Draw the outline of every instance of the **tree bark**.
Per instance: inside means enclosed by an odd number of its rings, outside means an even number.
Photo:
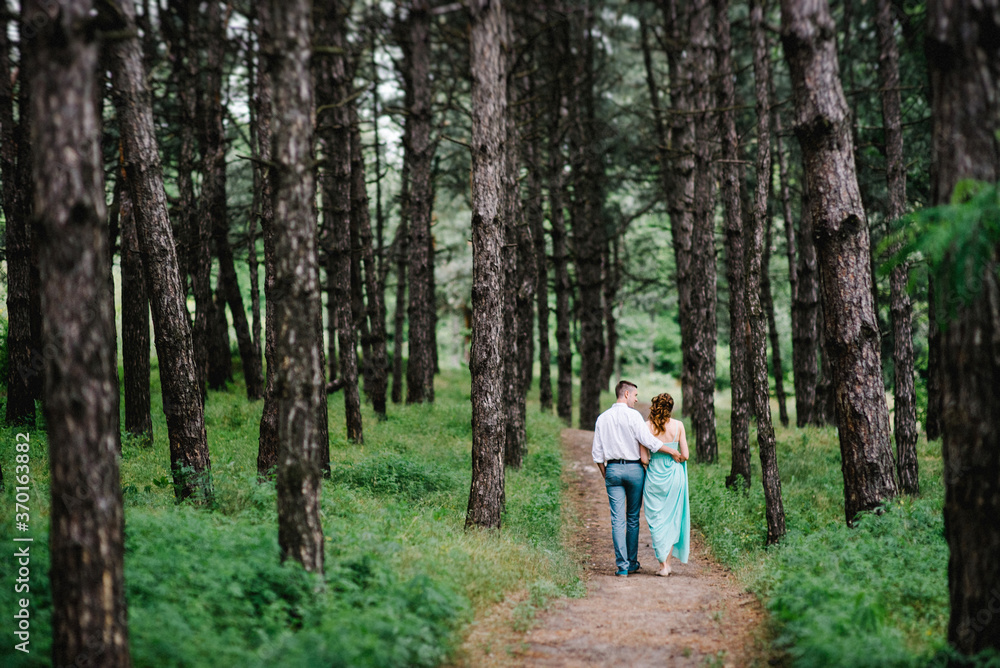
[[[7,33],[9,17],[5,1],[0,7],[4,17],[0,24],[0,111],[0,176],[3,182],[2,202],[5,221],[5,257],[7,265],[7,352],[8,358],[6,412],[5,418],[8,425],[23,424],[31,426],[35,424],[35,398],[43,368],[43,359],[32,314],[33,268],[32,238],[30,221],[32,192],[29,132],[30,114],[30,76],[24,54],[32,48],[34,30],[24,30],[25,22],[21,21],[20,47],[22,56],[17,75],[12,69]],[[19,79],[19,123],[14,122],[14,98],[13,81]]]
[[[712,10],[710,0],[693,0],[691,4],[689,46],[695,131],[694,186],[694,208],[691,239],[691,292],[691,339],[681,345],[687,348],[691,374],[692,422],[696,437],[696,457],[699,462],[714,462],[718,456],[714,401],[716,372],[717,322],[717,278],[714,225],[715,201],[715,172],[712,147],[715,140],[716,124],[711,122],[715,103],[709,75],[713,68],[714,52],[711,43]]]
[[[140,46],[136,37],[114,41],[109,47],[109,65],[112,75],[112,97],[116,109],[122,145],[123,161],[131,201],[144,203],[133,210],[145,282],[148,286],[170,450],[171,466],[178,501],[191,497],[208,501],[212,495],[209,477],[210,462],[204,419],[202,397],[198,383],[190,324],[167,207],[162,170],[154,132],[152,112]],[[115,7],[130,32],[135,33],[134,6],[127,0],[121,0]]]
[[[365,392],[379,420],[386,420],[386,398],[388,375],[387,345],[385,323],[384,293],[373,246],[369,204],[366,185],[366,173],[356,104],[350,104],[351,140],[351,172],[352,176],[351,197],[352,216],[356,217],[361,257],[363,264],[369,339],[364,363],[365,371]]]
[[[321,443],[316,416],[325,399],[320,343],[317,325],[321,306],[316,247],[315,181],[313,175],[313,89],[309,67],[312,33],[310,0],[272,0],[269,5],[273,41],[268,40],[267,64],[274,88],[272,161],[274,165],[274,218],[284,223],[274,229],[275,269],[274,292],[274,319],[280,329],[275,336],[275,367],[274,390],[278,404],[278,467],[277,474],[278,538],[282,559],[296,559],[308,572],[323,573],[324,543],[320,517],[320,453],[325,444]]]
[[[503,3],[484,0],[469,0],[470,19],[470,61],[472,77],[472,146],[473,320],[470,365],[472,376],[472,477],[465,526],[500,529],[504,503],[504,453],[506,413],[503,408],[504,378],[502,352],[505,335],[502,248],[504,243],[505,181],[507,170],[504,142],[507,132],[507,73],[504,53],[506,18]]]
[[[121,233],[122,351],[124,375],[125,431],[142,438],[152,445],[153,434],[150,407],[150,363],[149,302],[144,277],[134,210],[128,184],[120,190],[119,216]]]
[[[409,9],[404,54],[409,65],[406,81],[410,89],[408,96],[411,105],[406,118],[408,143],[405,147],[405,160],[409,163],[408,222],[409,237],[408,280],[408,360],[406,372],[407,404],[434,402],[434,337],[433,333],[435,300],[432,288],[433,259],[430,227],[433,204],[431,170],[435,145],[431,139],[432,113],[431,105],[432,89],[430,74],[430,16],[428,0],[412,0]]]
[[[731,472],[726,479],[726,486],[749,488],[751,480],[751,457],[749,446],[750,395],[747,363],[748,327],[746,308],[746,265],[743,241],[744,237],[740,191],[740,173],[737,129],[735,123],[735,98],[731,57],[731,42],[728,0],[715,0],[717,40],[719,122],[719,131],[722,142],[721,190],[725,211],[725,236],[726,272],[729,289],[731,403],[731,434],[732,456]]]
[[[845,492],[845,516],[851,525],[860,511],[875,510],[897,493],[889,438],[888,411],[882,382],[879,330],[872,303],[868,229],[857,186],[847,108],[838,74],[834,25],[826,1],[805,5],[789,0],[782,0],[782,39],[792,78],[796,113],[795,131],[804,152],[806,187],[809,192],[823,284],[824,327],[834,373],[838,424]]]
[[[926,434],[928,441],[940,439],[942,435],[943,425],[942,417],[944,410],[941,371],[941,353],[942,335],[936,316],[938,309],[938,299],[934,276],[928,276],[928,339],[927,392],[928,396]]]
[[[897,473],[901,492],[909,494],[919,494],[918,465],[916,447],[917,438],[913,347],[911,325],[912,311],[907,289],[909,278],[909,266],[903,264],[892,269],[890,280],[890,300],[893,334],[894,392],[894,409]],[[899,88],[899,54],[896,46],[892,3],[888,0],[879,0],[876,21],[880,45],[879,82],[885,131],[889,206],[886,219],[899,220],[906,212],[906,170],[903,151],[902,118]]]
[[[604,190],[602,174],[603,170],[594,105],[593,38],[593,7],[588,4],[582,9],[582,17],[571,19],[571,38],[576,40],[573,78],[570,135],[573,187],[571,215],[577,290],[577,311],[580,323],[579,343],[580,369],[579,428],[592,431],[600,411],[601,373],[605,347],[604,330],[604,312],[602,298],[604,258],[608,241],[602,221]]]
[[[403,340],[405,333],[407,278],[408,248],[408,223],[405,203],[408,196],[408,171],[404,167],[402,178],[402,190],[401,199],[404,203],[401,207],[399,226],[396,231],[399,242],[396,252],[396,272],[397,282],[395,299],[394,332],[394,340],[391,401],[397,405],[403,401]]]
[[[564,186],[563,175],[565,162],[562,151],[562,121],[565,55],[568,51],[568,33],[566,19],[562,18],[550,28],[549,50],[551,62],[555,63],[555,79],[550,88],[548,99],[549,122],[547,180],[553,258],[554,288],[556,304],[557,380],[556,413],[568,426],[572,421],[572,347],[570,333],[570,302],[571,286],[568,267],[569,263],[569,254],[565,224],[563,198]]]
[[[991,257],[979,270],[972,269],[961,249],[953,249],[934,270],[938,316],[955,308],[954,316],[940,332],[940,368],[945,495],[944,516],[946,537],[950,550],[948,573],[950,606],[948,641],[959,653],[969,655],[989,649],[1000,649],[1000,616],[994,612],[1000,591],[1000,562],[995,558],[1000,546],[1000,493],[1000,414],[997,410],[996,388],[1000,378],[1000,282],[997,277],[1000,249],[994,242]],[[936,0],[928,4],[926,54],[930,72],[933,124],[932,203],[949,203],[956,183],[965,178],[995,184],[1000,176],[1000,143],[997,139],[1000,62],[995,36],[1000,28],[1000,7],[996,1],[976,3],[965,0]],[[967,285],[980,285],[978,296],[968,304],[950,290],[945,279],[960,274]]]
[[[347,439],[358,443],[363,442],[363,429],[358,382],[357,340],[351,292],[351,157],[350,116],[347,103],[351,90],[344,53],[344,14],[338,3],[326,3],[315,7],[316,37],[330,42],[314,56],[313,69],[317,87],[317,133],[326,167],[320,172],[320,188],[323,200],[323,226],[321,240],[326,258],[329,321],[335,323],[339,352],[339,376],[343,390]],[[331,358],[331,377],[334,371]]]
[[[771,344],[772,360],[772,371],[775,381],[775,394],[779,409],[779,418],[783,427],[788,427],[789,423],[784,385],[784,374],[779,333],[777,329],[774,304],[772,295],[770,275],[770,263],[772,248],[772,232],[773,216],[767,214],[766,225],[762,254],[761,283],[760,295],[762,307],[766,316],[768,336]]]
[[[259,264],[257,250],[257,227],[264,199],[261,193],[264,181],[264,168],[260,163],[255,161],[252,166],[253,174],[253,195],[250,213],[247,225],[247,255],[251,308],[251,320],[250,331],[254,357],[260,362],[262,355],[261,339],[262,331],[259,277]],[[255,50],[252,37],[248,35],[246,57],[248,90],[250,149],[254,157],[260,157],[259,115],[257,89],[260,67],[255,58],[260,48]],[[248,18],[251,36],[254,32],[257,12],[256,4],[251,9]],[[265,384],[261,367],[261,385],[259,399],[264,398]]]
[[[786,531],[775,437],[770,409],[767,364],[765,315],[761,303],[761,282],[764,230],[771,176],[770,131],[769,105],[768,101],[770,69],[764,26],[763,0],[752,0],[750,12],[751,38],[753,42],[757,127],[756,188],[747,236],[746,275],[747,316],[749,325],[750,390],[753,396],[753,410],[757,425],[757,439],[765,501],[768,545],[778,542]]]
[[[263,240],[265,280],[265,334],[264,347],[266,370],[264,399],[259,434],[257,466],[258,478],[262,480],[274,475],[278,462],[278,400],[274,384],[276,366],[275,347],[276,328],[275,315],[275,301],[278,297],[275,282],[275,266],[274,184],[275,180],[274,168],[271,162],[272,148],[272,83],[270,71],[266,64],[266,55],[274,50],[273,22],[268,2],[255,3],[257,18],[254,27],[257,36],[259,65],[255,99],[260,173],[261,228]]]
[[[39,229],[39,266],[42,289],[42,338],[45,354],[43,410],[48,431],[51,504],[50,552],[52,603],[52,665],[79,663],[107,666],[131,666],[124,584],[124,519],[119,478],[120,433],[116,359],[113,352],[114,306],[107,289],[107,216],[100,142],[100,120],[95,103],[99,46],[91,24],[92,4],[86,0],[49,4],[35,0],[25,3],[23,17],[37,32],[27,56],[31,90],[32,177],[35,184],[33,218]],[[30,453],[30,440],[17,437],[17,453]]]

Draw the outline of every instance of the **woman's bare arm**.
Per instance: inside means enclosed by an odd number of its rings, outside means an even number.
[[[689,453],[684,426],[683,423],[680,423],[680,429],[678,438],[679,446],[679,450],[682,457],[682,461],[687,461],[689,458]]]

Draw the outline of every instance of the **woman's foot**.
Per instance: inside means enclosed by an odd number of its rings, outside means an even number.
[[[665,577],[671,574],[671,570],[670,567],[665,565],[659,570],[654,575]]]

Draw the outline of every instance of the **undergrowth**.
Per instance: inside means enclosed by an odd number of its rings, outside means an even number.
[[[154,444],[124,437],[121,470],[126,520],[125,573],[131,652],[135,666],[435,666],[450,659],[472,617],[515,591],[528,590],[537,608],[556,595],[580,592],[579,575],[560,544],[562,482],[558,419],[528,409],[529,448],[523,469],[507,473],[505,522],[500,532],[463,529],[470,478],[471,421],[468,373],[447,372],[438,377],[434,405],[390,406],[388,420],[380,423],[366,405],[363,445],[346,441],[340,394],[330,397],[332,477],[322,485],[321,515],[325,542],[325,572],[321,580],[278,558],[275,485],[256,482],[256,459],[261,402],[247,403],[241,383],[208,396],[206,418],[213,467],[214,507],[202,508],[174,503],[165,426],[154,368]],[[30,655],[12,650],[13,641],[0,645],[0,664],[7,666],[49,666],[51,599],[47,572],[48,470],[44,430],[31,429],[32,530]],[[9,545],[14,531],[12,486],[9,479],[0,514],[0,540]],[[0,614],[9,619],[17,599],[7,577],[10,558],[3,559]],[[12,448],[3,448],[4,472],[12,471]],[[0,437],[11,444],[16,430],[3,430]]]

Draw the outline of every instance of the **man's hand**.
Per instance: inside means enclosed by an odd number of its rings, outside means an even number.
[[[606,478],[606,474],[605,465],[604,463],[597,463],[597,465],[600,471],[603,478]]]

